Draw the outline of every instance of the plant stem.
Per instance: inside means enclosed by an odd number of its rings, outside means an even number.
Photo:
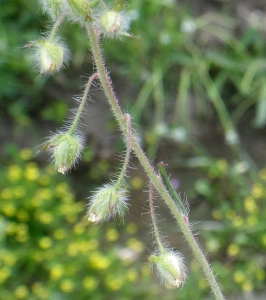
[[[216,299],[222,300],[224,299],[223,295],[210,266],[207,261],[192,232],[188,222],[185,222],[183,217],[161,181],[157,176],[157,175],[139,144],[136,138],[132,135],[131,141],[132,149],[146,172],[150,180],[169,208],[180,227],[187,241],[191,248],[203,271],[204,272],[209,284]],[[124,116],[118,103],[118,100],[113,92],[111,80],[105,68],[105,64],[102,55],[98,37],[91,23],[86,25],[91,44],[91,48],[101,83],[112,110],[117,120],[121,130],[126,137],[127,133],[127,130],[124,123]]]
[[[84,93],[82,97],[81,102],[78,109],[74,119],[70,128],[69,131],[70,134],[73,134],[75,131],[79,120],[83,109],[86,101],[87,99],[88,93],[90,89],[92,82],[98,77],[98,73],[94,73],[89,79],[84,91]]]
[[[163,246],[160,239],[160,236],[156,220],[155,211],[154,213],[153,198],[153,184],[154,183],[150,182],[149,194],[149,198],[150,212],[153,225],[154,229],[155,238],[157,242],[160,252],[162,253],[164,250]]]
[[[54,25],[51,32],[49,37],[49,41],[52,41],[57,31],[64,19],[66,15],[67,14],[62,14],[57,20]]]
[[[125,114],[124,118],[126,122],[127,128],[127,138],[126,142],[127,148],[125,157],[121,172],[115,185],[115,188],[118,189],[121,185],[124,179],[129,161],[131,149],[131,133],[132,135],[131,126],[131,121],[130,116],[129,114]]]

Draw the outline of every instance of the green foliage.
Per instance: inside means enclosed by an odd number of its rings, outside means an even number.
[[[105,299],[109,297],[117,299],[146,299],[142,284],[147,280],[148,272],[147,265],[137,268],[134,262],[144,249],[142,243],[131,236],[137,229],[135,224],[129,223],[118,231],[117,227],[111,224],[103,228],[91,225],[84,216],[84,202],[76,201],[74,195],[65,179],[57,175],[55,169],[49,165],[43,170],[32,159],[32,151],[25,148],[14,154],[13,164],[1,169],[0,204],[0,225],[1,229],[0,244],[0,298],[8,300],[19,299],[74,299],[78,293],[78,299]],[[120,233],[128,238],[124,246],[119,246],[118,241]],[[116,245],[112,244],[116,240]]]
[[[209,165],[204,168],[205,179],[198,179],[195,184],[195,189],[198,195],[207,201],[212,216],[213,222],[207,230],[203,232],[205,242],[205,246],[210,256],[210,260],[215,260],[212,264],[216,273],[219,274],[220,282],[225,291],[233,293],[246,292],[260,289],[264,287],[266,276],[265,256],[266,238],[265,229],[266,207],[266,191],[265,187],[266,175],[266,168],[262,169],[257,177],[254,181],[249,179],[245,174],[247,170],[245,164],[241,163],[230,165],[223,159],[215,161],[209,159]]]

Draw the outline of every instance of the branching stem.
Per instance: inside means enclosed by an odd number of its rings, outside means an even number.
[[[95,73],[90,77],[86,86],[82,97],[81,102],[78,109],[74,119],[70,128],[69,131],[70,134],[73,134],[75,131],[80,118],[82,112],[86,101],[87,99],[88,94],[92,83],[97,77],[98,79],[98,73]]]
[[[225,299],[218,284],[211,268],[198,244],[191,230],[189,223],[184,221],[183,217],[178,208],[154,170],[134,135],[132,135],[131,140],[132,149],[146,172],[150,180],[169,208],[180,227],[187,241],[191,248],[203,271],[204,272],[208,282],[216,299],[223,300]],[[105,67],[104,61],[102,55],[98,37],[94,29],[92,24],[87,24],[86,26],[90,39],[92,51],[99,76],[102,86],[107,97],[112,110],[118,122],[120,128],[124,135],[127,136],[127,129],[124,120],[124,116],[118,103],[118,101],[112,89],[112,84]]]

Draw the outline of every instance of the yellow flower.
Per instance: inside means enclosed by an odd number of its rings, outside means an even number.
[[[233,276],[233,278],[236,283],[240,283],[244,281],[245,277],[245,273],[241,271],[236,271]]]
[[[136,270],[132,268],[132,269],[127,270],[126,275],[127,280],[131,282],[135,282],[138,278],[138,274]]]
[[[26,189],[22,186],[19,186],[15,188],[14,191],[14,197],[17,198],[22,198],[24,197],[26,193]]]
[[[24,174],[25,179],[29,181],[34,181],[38,179],[40,175],[39,168],[38,170],[37,164],[33,163],[28,163],[26,166],[26,168]]]
[[[10,269],[9,268],[4,266],[5,267],[0,268],[0,284],[4,282],[6,279],[10,277],[11,273]]]
[[[53,234],[53,237],[57,240],[64,240],[62,239],[66,238],[67,234],[65,230],[61,228],[59,228],[55,230]]]
[[[50,271],[50,277],[52,280],[56,280],[62,277],[64,273],[64,270],[62,266],[60,265],[54,265]]]
[[[17,299],[26,299],[28,295],[29,292],[27,287],[25,285],[21,285],[19,286],[15,289],[14,293]]]
[[[23,160],[28,160],[32,157],[32,153],[31,149],[27,148],[22,148],[24,149],[21,149],[19,153],[19,157]]]
[[[252,291],[253,289],[253,285],[251,281],[250,280],[246,280],[242,285],[242,290],[246,292]]]
[[[73,281],[69,279],[64,279],[66,280],[62,280],[60,284],[60,288],[62,291],[67,293],[72,291],[74,289],[74,285]]]
[[[21,167],[17,165],[12,165],[8,167],[7,173],[8,179],[11,181],[16,181],[20,179],[21,179],[22,171]]]
[[[4,188],[1,193],[1,198],[5,200],[8,200],[12,198],[13,196],[13,191],[9,188]]]
[[[16,207],[11,203],[6,203],[2,205],[2,210],[3,214],[7,216],[7,217],[11,217],[15,215],[16,213]]]
[[[110,264],[110,262],[108,258],[104,256],[99,252],[94,251],[96,252],[91,253],[90,257],[89,255],[88,263],[91,268],[99,270],[104,270],[108,268]]]
[[[49,237],[44,237],[40,239],[38,243],[40,248],[45,249],[47,249],[51,247],[52,245],[52,239]]]
[[[231,244],[228,248],[227,251],[228,255],[232,256],[236,256],[239,252],[240,251],[239,246],[235,244]]]
[[[232,221],[232,222],[235,227],[239,227],[243,225],[244,221],[243,217],[239,216],[235,216]]]
[[[244,208],[246,212],[251,213],[256,213],[258,212],[258,208],[253,198],[249,196],[244,199]]]
[[[115,229],[109,229],[106,233],[106,239],[109,241],[116,241],[118,239],[119,235],[118,231]]]
[[[107,287],[111,290],[116,291],[120,290],[120,289],[122,286],[124,282],[123,278],[121,277],[116,276],[112,275],[108,275],[105,280],[105,283]]]
[[[252,187],[251,193],[254,198],[259,198],[263,196],[265,196],[265,191],[262,185],[260,184],[254,184],[253,189]]]
[[[126,231],[130,234],[135,234],[137,230],[137,225],[134,223],[130,223],[126,225]]]
[[[129,247],[138,253],[142,252],[144,249],[144,247],[142,243],[138,240],[134,238],[130,238],[127,242],[127,246]]]
[[[130,184],[132,188],[138,190],[136,189],[141,189],[143,187],[144,183],[143,179],[140,177],[133,177],[130,182]]]
[[[88,276],[84,278],[82,282],[83,287],[88,290],[93,290],[98,286],[98,282],[95,278],[91,276]]]

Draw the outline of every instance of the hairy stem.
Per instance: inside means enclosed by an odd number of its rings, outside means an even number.
[[[223,300],[224,298],[211,268],[198,244],[192,232],[188,222],[184,221],[184,219],[178,208],[154,170],[134,135],[132,133],[131,144],[133,150],[147,174],[150,180],[169,208],[180,227],[187,241],[191,248],[203,271],[204,272],[209,284],[216,299]],[[112,110],[117,120],[121,130],[126,137],[127,131],[124,120],[124,116],[118,103],[118,100],[113,92],[111,80],[105,68],[105,64],[102,56],[99,42],[99,38],[94,29],[92,24],[88,24],[86,25],[91,44],[91,48],[101,83]]]
[[[156,220],[155,211],[154,213],[153,196],[153,184],[154,183],[150,182],[149,195],[149,200],[150,210],[152,222],[154,229],[155,238],[157,242],[160,252],[163,252],[163,248],[164,249],[160,239],[160,236]]]
[[[70,134],[73,134],[75,131],[78,123],[87,98],[92,82],[98,77],[98,73],[95,73],[90,77],[86,86],[82,97],[81,102],[78,109],[74,119],[70,128],[69,131]]]
[[[57,31],[64,19],[66,15],[67,14],[62,14],[57,20],[54,25],[51,32],[49,37],[49,41],[52,41]]]
[[[127,129],[127,137],[126,143],[127,147],[126,154],[122,168],[121,172],[115,185],[115,188],[118,189],[121,185],[123,181],[126,174],[127,167],[129,162],[131,149],[131,133],[132,135],[131,126],[131,121],[130,116],[129,114],[125,114],[124,118],[126,123]]]

